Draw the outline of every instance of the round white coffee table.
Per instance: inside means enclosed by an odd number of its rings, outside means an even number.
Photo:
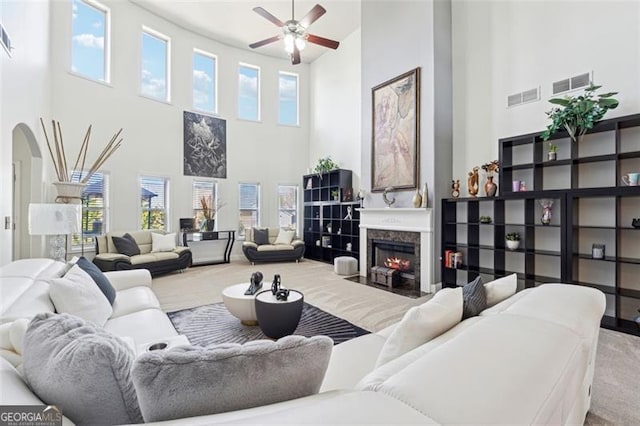
[[[250,326],[258,325],[255,307],[255,295],[244,295],[245,291],[249,288],[250,283],[243,283],[230,286],[225,288],[222,293],[223,302],[230,313],[241,321],[242,324]]]

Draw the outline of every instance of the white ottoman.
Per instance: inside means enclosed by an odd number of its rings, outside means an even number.
[[[334,272],[339,275],[353,275],[357,273],[357,261],[355,258],[348,256],[342,256],[334,258]]]
[[[249,283],[243,283],[230,286],[225,288],[222,293],[223,301],[226,307],[232,315],[241,320],[242,325],[254,326],[257,325],[257,319],[255,307],[255,295],[244,295],[244,293],[250,285]]]

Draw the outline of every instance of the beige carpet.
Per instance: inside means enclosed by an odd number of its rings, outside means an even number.
[[[248,284],[251,272],[260,271],[265,275],[265,289],[269,288],[274,274],[281,274],[283,286],[303,291],[307,302],[370,331],[377,331],[399,320],[410,307],[425,302],[430,296],[412,299],[348,281],[334,274],[332,265],[306,260],[298,264],[292,263],[263,264],[252,266],[246,261],[235,261],[231,264],[210,266],[194,267],[185,272],[166,275],[153,279],[153,287],[164,311],[173,311],[222,301],[221,292],[228,285],[244,282]],[[591,425],[640,425],[640,338],[607,330],[601,329],[597,357],[591,409],[584,424]]]

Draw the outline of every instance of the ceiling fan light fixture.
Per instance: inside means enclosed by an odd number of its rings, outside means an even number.
[[[294,49],[294,36],[291,34],[286,34],[284,38],[284,43],[285,51],[290,54],[293,53]]]
[[[299,36],[295,38],[295,44],[298,50],[301,51],[306,47],[306,42],[304,38],[305,37]]]

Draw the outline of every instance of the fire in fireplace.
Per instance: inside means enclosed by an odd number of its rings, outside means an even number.
[[[414,270],[415,256],[415,249],[414,244],[401,242],[381,240],[373,240],[374,262],[374,266],[383,266],[394,269],[406,274],[413,274]]]
[[[397,257],[390,257],[385,260],[384,265],[389,268],[394,269],[401,271],[407,271],[411,269],[411,260]]]

